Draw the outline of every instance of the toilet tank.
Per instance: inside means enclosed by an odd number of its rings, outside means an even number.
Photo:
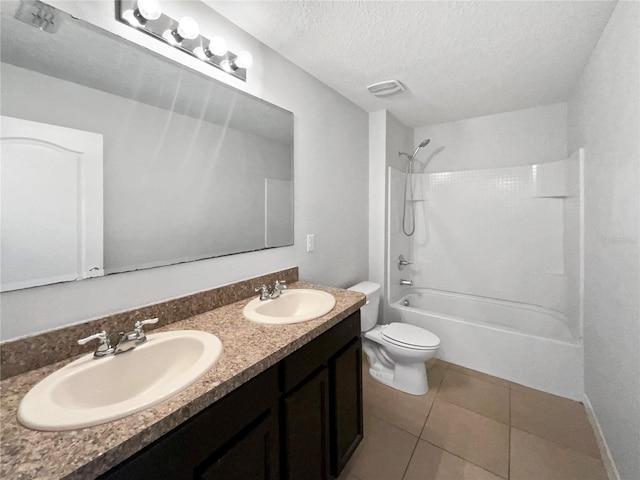
[[[360,292],[365,294],[367,298],[367,302],[361,309],[361,329],[363,332],[372,329],[377,323],[380,300],[381,292],[381,286],[375,283],[366,281],[357,284],[349,288],[349,290]]]

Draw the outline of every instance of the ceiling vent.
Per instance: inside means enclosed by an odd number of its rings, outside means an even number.
[[[378,82],[370,85],[366,88],[370,91],[369,92],[378,97],[383,97],[392,95],[397,94],[402,92],[406,89],[403,84],[397,80],[388,80],[386,81]]]

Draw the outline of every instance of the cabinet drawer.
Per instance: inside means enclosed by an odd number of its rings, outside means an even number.
[[[354,313],[306,345],[291,354],[280,362],[281,374],[281,391],[285,393],[292,389],[321,366],[327,365],[328,359],[358,336],[360,335],[360,310]]]

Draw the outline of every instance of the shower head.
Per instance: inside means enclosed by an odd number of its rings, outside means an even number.
[[[430,143],[430,139],[424,139],[414,151],[410,158],[412,160],[413,160],[418,151],[422,148],[426,146]]]
[[[424,139],[418,146],[410,156],[408,153],[403,152],[399,152],[397,153],[401,156],[405,156],[409,159],[409,163],[413,162],[415,156],[420,149],[426,146],[430,143],[430,139]]]

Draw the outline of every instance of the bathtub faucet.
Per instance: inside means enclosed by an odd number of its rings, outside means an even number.
[[[398,269],[401,270],[406,266],[410,265],[413,263],[411,262],[406,260],[404,256],[402,255],[400,255],[398,259]]]
[[[408,280],[402,279],[400,281],[400,285],[405,286],[413,286],[413,284],[412,280]]]

